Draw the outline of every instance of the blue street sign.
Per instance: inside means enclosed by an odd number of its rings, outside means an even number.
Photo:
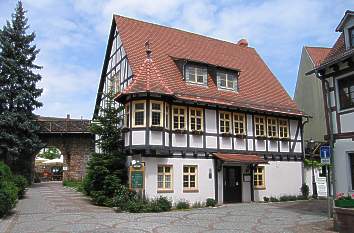
[[[328,146],[321,146],[320,149],[320,158],[323,159],[330,159],[331,156],[330,151],[330,147]]]

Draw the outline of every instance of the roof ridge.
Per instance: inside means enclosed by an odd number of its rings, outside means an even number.
[[[306,46],[306,45],[303,47],[308,48],[322,49],[326,49],[330,50],[332,48],[330,47],[316,46]]]
[[[234,42],[228,41],[222,39],[211,37],[193,32],[177,28],[171,27],[173,26],[168,26],[156,23],[148,22],[142,20],[129,17],[116,14],[112,14],[115,16],[113,17],[119,17],[139,22],[156,26],[165,28],[182,32],[198,36],[210,39],[215,40],[226,43],[238,46],[239,48],[254,49],[254,48],[249,46],[245,47],[243,47]],[[241,37],[240,39],[242,39]]]

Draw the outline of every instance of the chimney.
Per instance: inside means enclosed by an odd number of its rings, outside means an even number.
[[[241,39],[237,42],[237,46],[238,45],[241,47],[248,47],[248,41],[245,39]]]
[[[70,114],[67,114],[67,120],[71,119],[70,118]]]
[[[150,43],[148,39],[145,43],[145,47],[147,55],[147,59],[151,59],[151,52],[152,52],[150,48]]]

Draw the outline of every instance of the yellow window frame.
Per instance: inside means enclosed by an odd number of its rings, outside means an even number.
[[[247,131],[246,130],[246,114],[242,113],[233,113],[233,124],[234,134],[239,135],[246,135]],[[242,123],[242,128],[241,126]]]
[[[264,138],[267,134],[266,125],[266,120],[264,116],[254,116],[254,120],[255,134],[256,138],[258,136],[264,136]],[[263,135],[261,132],[261,126],[263,126]],[[263,120],[263,122],[259,121],[262,120]]]
[[[164,102],[160,101],[151,100],[150,103],[150,126],[153,126],[163,127],[163,121],[164,117],[162,116],[164,116],[163,111],[163,103]],[[153,112],[158,112],[160,116],[160,120],[159,124],[155,124],[153,125],[152,118]],[[155,110],[152,108],[153,104],[158,104],[160,106],[160,110]]]
[[[197,192],[198,190],[198,165],[184,165],[183,168],[183,174],[182,179],[183,191],[186,192]],[[192,176],[196,177],[194,179],[195,187],[191,187],[191,182],[194,182],[192,181],[191,180],[191,176]],[[188,176],[188,182],[187,180],[188,186],[189,187],[185,187],[184,184],[185,184],[184,177],[187,176]],[[191,168],[193,167],[194,168],[194,172],[191,172]],[[185,172],[185,168],[188,168],[188,172]]]
[[[136,100],[138,101],[133,101],[132,104],[132,127],[145,127],[146,125],[146,101],[144,100]],[[136,125],[135,122],[135,116],[137,112],[143,112],[144,114],[143,124]],[[144,109],[142,110],[136,110],[135,106],[137,105],[135,104],[142,104],[140,103],[144,104]]]
[[[172,129],[175,130],[186,130],[187,128],[187,108],[183,106],[179,106],[175,105],[172,108]],[[181,128],[181,119],[182,115],[184,118],[184,126],[185,127]],[[178,127],[176,129],[175,124],[175,116],[177,116],[178,120],[177,125],[178,123]],[[180,113],[182,109],[184,110],[184,114],[183,115]],[[175,113],[175,109],[178,109],[178,113],[176,115]]]
[[[288,119],[278,119],[279,129],[279,138],[289,138],[289,128]]]
[[[222,133],[231,133],[232,131],[232,117],[231,119],[232,115],[231,112],[221,111],[219,113],[219,132]],[[222,120],[224,123],[224,130],[221,129],[221,124]],[[227,132],[226,129],[226,123],[227,121],[229,130]],[[228,116],[228,119],[226,119],[226,116]],[[220,116],[224,115],[223,116],[223,117]]]
[[[253,179],[254,184],[254,188],[257,189],[264,189],[266,188],[265,179],[265,167],[263,166],[258,166],[255,168],[254,175],[254,181]]]
[[[192,132],[192,130],[199,131],[203,131],[203,109],[201,108],[189,108],[189,128]],[[200,119],[200,129],[197,129],[197,119]],[[192,129],[192,120],[194,117],[195,127],[196,128]],[[198,117],[197,113],[199,110],[200,114]],[[193,110],[195,114],[192,114],[192,112]]]
[[[157,167],[157,191],[160,192],[173,192],[173,165],[163,164],[159,164]],[[170,188],[167,188],[166,185],[166,176],[170,176]],[[158,181],[159,176],[162,176],[162,186],[163,187],[159,188],[159,179]],[[159,168],[161,167],[163,171],[161,172],[159,172]],[[169,172],[166,172],[166,168],[168,167],[169,168]]]
[[[278,136],[278,122],[277,118],[271,117],[267,117],[267,136],[270,138],[277,138]],[[274,129],[275,126],[275,131]]]

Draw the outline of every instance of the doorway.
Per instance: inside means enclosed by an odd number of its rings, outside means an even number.
[[[241,167],[239,166],[234,166],[230,167],[228,166],[224,166],[223,169],[223,197],[224,203],[231,203],[242,202],[242,180]]]

